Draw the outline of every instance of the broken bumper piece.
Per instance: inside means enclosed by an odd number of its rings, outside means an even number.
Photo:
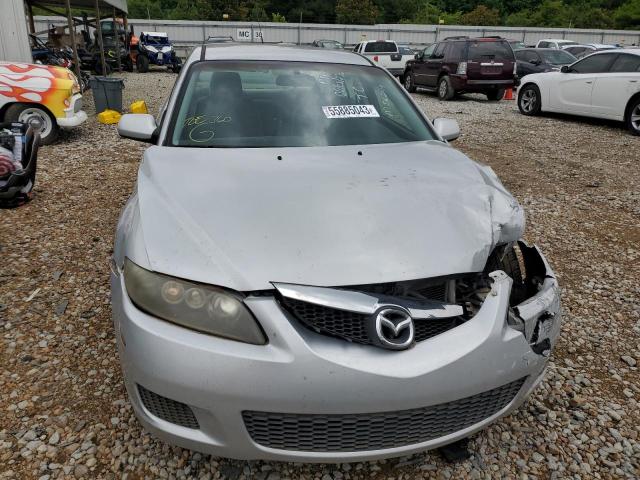
[[[529,246],[522,240],[519,244],[525,266],[527,281],[531,282],[538,291],[534,295],[513,308],[509,318],[511,325],[520,330],[527,340],[535,353],[547,357],[549,356],[557,338],[560,329],[561,317],[560,292],[556,278],[548,263],[537,246]]]

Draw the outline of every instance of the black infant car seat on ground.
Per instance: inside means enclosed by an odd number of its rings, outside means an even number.
[[[6,174],[0,178],[0,208],[14,208],[27,202],[31,199],[33,187],[35,182],[39,136],[30,125],[25,123],[7,122],[0,124],[0,130],[5,129],[14,131],[18,129],[22,132],[22,168]]]

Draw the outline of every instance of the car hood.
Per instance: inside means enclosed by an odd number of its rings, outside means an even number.
[[[271,289],[271,281],[323,286],[341,286],[407,280],[482,270],[494,245],[519,238],[524,227],[524,215],[518,203],[502,186],[490,168],[479,165],[443,143],[434,141],[383,145],[258,149],[226,149],[151,147],[146,152],[140,168],[137,189],[138,215],[147,259],[134,259],[152,270],[187,279],[245,291]]]

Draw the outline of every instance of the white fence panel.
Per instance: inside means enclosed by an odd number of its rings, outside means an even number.
[[[230,36],[236,39],[238,27],[244,29],[250,28],[255,32],[263,31],[264,43],[277,43],[281,42],[309,44],[318,39],[330,39],[339,41],[347,45],[353,45],[363,40],[392,39],[402,43],[418,46],[432,43],[447,37],[456,36],[484,36],[496,35],[519,40],[523,40],[525,44],[532,45],[542,38],[563,38],[586,43],[608,43],[628,45],[640,45],[640,31],[591,30],[579,29],[532,28],[512,27],[487,27],[477,26],[384,24],[371,26],[318,24],[227,22],[152,20],[129,19],[136,33],[147,30],[165,31],[176,44],[192,45],[201,43],[209,36]],[[66,25],[66,19],[61,17],[48,17],[36,16],[36,31],[46,30],[50,25]]]

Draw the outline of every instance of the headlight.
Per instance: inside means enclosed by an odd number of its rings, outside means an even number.
[[[266,343],[266,339],[255,319],[243,303],[240,295],[218,288],[199,284],[148,271],[126,259],[124,269],[125,286],[129,297],[136,306],[152,315],[187,328],[218,336],[253,344],[262,345]]]

